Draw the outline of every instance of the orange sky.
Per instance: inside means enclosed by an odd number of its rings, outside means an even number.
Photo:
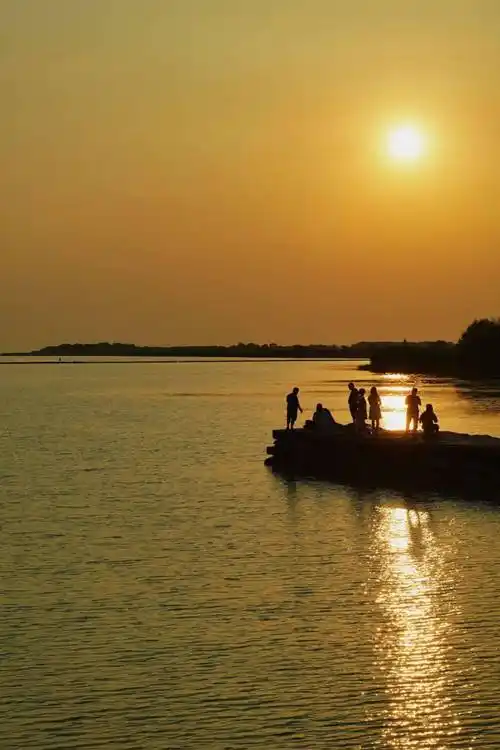
[[[362,339],[455,339],[473,317],[500,314],[500,1],[491,0],[185,0],[0,0],[0,253],[0,350],[31,348],[64,341],[122,340],[145,344],[198,344],[252,341],[348,343]],[[387,130],[402,121],[417,124],[427,136],[428,148],[422,160],[410,166],[391,162],[383,150]]]

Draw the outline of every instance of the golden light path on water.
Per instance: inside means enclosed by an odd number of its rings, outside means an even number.
[[[377,668],[382,672],[387,691],[388,709],[384,721],[384,747],[396,750],[443,750],[453,745],[461,729],[451,701],[452,690],[449,657],[455,612],[454,582],[445,561],[446,550],[439,547],[432,531],[430,511],[414,508],[380,506],[376,512],[373,531],[373,563],[378,586],[376,600],[380,610],[382,624],[377,630],[375,650]]]
[[[391,430],[404,430],[406,425],[406,410],[405,399],[409,391],[409,385],[401,385],[400,382],[408,380],[408,376],[400,374],[388,374],[384,376],[389,383],[380,387],[379,392],[382,404],[382,425],[384,429]],[[398,381],[398,384],[391,385],[389,381]]]

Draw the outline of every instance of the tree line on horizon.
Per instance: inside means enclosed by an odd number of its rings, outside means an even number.
[[[306,344],[282,345],[275,343],[260,344],[252,342],[247,343],[241,342],[233,345],[191,346],[147,346],[128,343],[103,341],[92,343],[65,343],[46,347],[28,352],[10,352],[3,356],[113,356],[124,357],[143,356],[152,357],[179,356],[216,357],[220,356],[251,357],[295,357],[346,358],[369,358],[377,349],[392,346],[391,342],[359,342],[349,345],[323,344]],[[430,342],[423,342],[415,345],[422,346],[430,345]]]
[[[473,377],[494,378],[500,377],[500,318],[484,318],[474,320],[463,332],[455,345],[444,342],[435,342],[426,346],[417,346],[406,343],[382,347],[372,354],[370,365],[365,368],[375,372],[398,372],[410,374],[421,374],[441,376]]]
[[[310,358],[369,358],[371,363],[362,368],[374,372],[394,372],[436,375],[455,375],[467,377],[500,377],[500,318],[483,318],[474,320],[464,331],[456,343],[441,340],[416,342],[405,341],[393,342],[374,342],[364,341],[349,345],[322,344],[290,345],[246,343],[242,342],[227,346],[142,346],[129,343],[111,342],[83,343],[65,343],[28,352],[8,353],[12,356],[60,356],[165,357],[169,356],[186,357]]]

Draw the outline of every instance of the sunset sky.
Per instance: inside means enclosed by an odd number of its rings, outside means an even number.
[[[148,344],[201,344],[252,341],[347,343],[362,340],[456,338],[474,317],[500,315],[500,0],[151,0],[0,0],[0,351],[76,341],[114,340]],[[389,134],[401,126],[411,127],[421,140],[421,154],[412,160],[400,159],[387,149]]]

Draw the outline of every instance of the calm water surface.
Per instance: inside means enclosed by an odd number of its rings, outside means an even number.
[[[350,489],[315,482],[285,483],[262,466],[272,428],[282,424],[284,393],[299,384],[307,417],[320,399],[345,421],[346,381],[373,383],[350,362],[225,362],[160,363],[0,366],[0,480],[2,616],[0,620],[0,747],[45,750],[89,748],[159,750],[222,750],[256,748],[435,750],[500,748],[500,506],[476,498],[413,496]],[[421,381],[423,401],[433,401],[444,429],[500,435],[500,398],[493,388]],[[412,383],[396,376],[372,379],[382,389],[387,427],[401,425],[403,396]]]

